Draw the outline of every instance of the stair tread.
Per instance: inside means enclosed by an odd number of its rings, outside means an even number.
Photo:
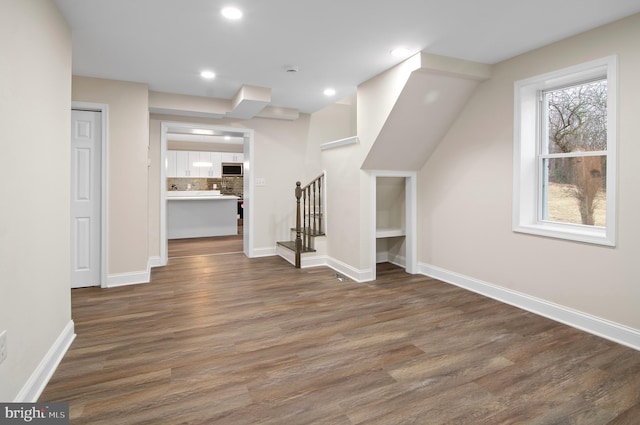
[[[314,236],[325,236],[325,233],[317,230],[315,232],[311,229],[307,227],[308,228],[305,228],[301,229],[301,233],[304,234]],[[291,228],[291,231],[296,231],[296,228]]]
[[[294,241],[278,241],[277,244],[291,250],[295,252],[296,248],[296,242]],[[316,252],[316,250],[312,248],[306,247],[303,246],[302,253],[312,252]]]

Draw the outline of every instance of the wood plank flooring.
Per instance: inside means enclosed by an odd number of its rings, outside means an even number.
[[[85,288],[72,290],[73,317],[78,336],[39,400],[45,402],[70,401],[71,424],[368,424],[640,424],[640,352],[616,344],[424,276],[410,275],[390,264],[379,265],[377,282],[366,284],[338,280],[330,268],[296,269],[278,257],[248,259],[238,254],[186,256],[170,259],[168,267],[152,270],[152,283],[111,289]]]
[[[168,246],[168,257],[173,258],[194,256],[203,255],[215,255],[231,253],[239,253],[243,252],[243,236],[241,235],[223,236],[200,238],[191,238],[170,240]]]

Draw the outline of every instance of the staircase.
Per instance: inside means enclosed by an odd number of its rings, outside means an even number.
[[[323,196],[324,198],[324,172],[303,187],[300,181],[296,182],[295,194],[296,202],[296,222],[295,227],[291,228],[293,240],[277,242],[277,254],[293,264],[297,268],[301,268],[303,255],[311,253],[318,253],[319,238],[324,239],[325,234],[324,211]]]

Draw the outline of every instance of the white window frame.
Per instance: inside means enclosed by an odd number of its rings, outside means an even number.
[[[610,246],[616,246],[616,224],[617,140],[617,56],[610,56],[604,58],[514,82],[514,154],[513,199],[513,231],[574,241]],[[606,178],[607,186],[606,209],[606,225],[602,227],[544,221],[540,217],[542,194],[540,170],[538,163],[542,151],[540,147],[544,136],[539,122],[541,113],[538,99],[542,91],[595,79],[601,77],[607,77],[607,163]]]

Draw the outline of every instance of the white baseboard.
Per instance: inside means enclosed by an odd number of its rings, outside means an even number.
[[[269,256],[273,256],[277,254],[277,248],[275,247],[266,247],[264,248],[257,248],[253,249],[251,255],[252,253],[251,258],[265,257]]]
[[[151,268],[154,267],[162,266],[161,259],[159,256],[153,256],[148,258],[147,267],[145,271],[121,273],[117,274],[111,274],[107,276],[107,280],[104,286],[106,288],[110,288],[145,283],[151,282]]]
[[[331,268],[338,272],[359,283],[366,282],[373,280],[373,272],[371,269],[363,270],[357,269],[349,265],[331,257],[327,257],[327,261],[326,265]]]
[[[392,254],[387,251],[376,251],[376,263],[381,263],[388,262],[403,268],[406,268],[406,257],[401,255],[396,255]]]
[[[150,280],[150,265],[146,271],[111,274],[107,276],[107,281],[105,287],[108,288],[131,285],[135,284],[148,283]]]
[[[148,263],[150,268],[158,267],[163,265],[161,261],[161,257],[159,256],[151,256],[153,257],[149,257]]]
[[[25,403],[36,403],[62,359],[68,350],[76,335],[74,332],[74,322],[70,320],[48,351],[44,357],[15,398],[14,402]]]
[[[376,263],[381,263],[388,262],[389,260],[389,253],[386,251],[376,251]]]
[[[324,266],[330,267],[337,272],[359,283],[373,280],[373,274],[371,270],[360,270],[333,258],[325,255],[317,255],[303,254],[301,258],[301,268]],[[295,255],[291,250],[281,247],[277,249],[276,255],[278,255],[293,265],[295,264]]]
[[[304,255],[301,259],[301,268],[306,268],[322,266],[326,266],[328,263],[328,257],[324,255]]]
[[[419,267],[420,273],[480,294],[519,308],[576,328],[640,351],[640,330],[635,329],[597,317],[563,306],[479,280],[427,264],[421,263]]]

